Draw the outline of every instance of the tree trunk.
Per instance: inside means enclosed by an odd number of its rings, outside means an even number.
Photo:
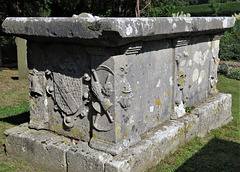
[[[140,11],[139,4],[139,0],[137,0],[136,5],[135,11],[136,15],[136,17],[140,17]]]

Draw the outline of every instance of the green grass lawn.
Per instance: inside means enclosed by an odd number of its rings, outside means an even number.
[[[222,92],[232,94],[233,98],[232,114],[234,118],[233,121],[226,125],[209,133],[203,138],[199,138],[197,137],[180,148],[174,153],[169,155],[156,166],[149,170],[158,172],[163,171],[187,171],[197,171],[201,172],[208,171],[239,171],[240,167],[240,131],[239,129],[240,125],[239,110],[240,104],[239,100],[240,90],[240,81],[229,79],[223,76],[219,76],[218,89]],[[7,129],[20,124],[29,120],[28,114],[29,108],[28,102],[25,98],[22,103],[12,101],[1,104],[0,109],[0,171],[12,172],[13,171],[42,171],[27,163],[17,159],[5,155],[3,144],[5,139],[3,132]],[[22,96],[27,94],[27,87],[24,93],[18,96]],[[0,88],[0,95],[2,94],[2,90]],[[4,94],[7,95],[6,88]],[[2,79],[0,74],[0,76],[0,82]],[[12,97],[16,98],[16,94]]]

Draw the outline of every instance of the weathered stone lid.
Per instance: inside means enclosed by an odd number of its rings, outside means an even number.
[[[31,36],[55,38],[64,38],[85,39],[89,40],[94,39],[104,39],[105,41],[111,39],[113,40],[117,38],[118,40],[113,43],[123,44],[127,41],[119,41],[123,38],[136,38],[131,41],[149,39],[159,39],[167,37],[173,37],[180,34],[180,36],[195,34],[198,32],[203,32],[216,34],[234,26],[235,21],[234,17],[170,17],[142,18],[111,18],[89,17],[15,17],[9,17],[2,24],[3,31],[9,34],[20,35],[23,37],[27,36]]]

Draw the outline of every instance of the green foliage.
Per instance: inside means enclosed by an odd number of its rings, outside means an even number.
[[[175,1],[173,0],[169,0],[171,1],[165,0],[156,0],[151,3],[151,6],[148,11],[148,17],[163,17],[170,16],[168,17],[172,16],[172,13],[175,8],[175,6],[173,2]]]
[[[225,67],[221,68],[218,72],[218,74],[225,75],[226,77],[229,73],[229,68],[226,68]]]
[[[187,6],[188,4],[188,2],[183,0],[175,0],[174,5],[177,6]]]
[[[222,3],[219,10],[219,16],[232,16],[232,14],[236,13],[240,13],[240,2],[229,2],[227,3]]]
[[[220,8],[220,4],[221,6],[220,0],[209,0],[210,6],[214,12],[213,16],[218,16]]]
[[[187,113],[191,113],[191,111],[195,108],[192,106],[189,106],[185,107],[185,109]]]
[[[222,16],[230,16],[234,13],[239,13],[240,11],[240,2],[233,2],[223,3],[211,2],[213,3],[197,5],[183,6],[178,6],[172,11],[175,13],[182,11],[185,13],[190,13],[192,17],[193,16],[217,16],[215,15]]]
[[[240,68],[236,67],[233,67],[229,68],[223,68],[218,71],[218,74],[224,75],[229,78],[233,79],[240,80]]]
[[[240,69],[236,67],[232,68],[227,76],[229,78],[233,79],[240,80]]]
[[[49,7],[50,3],[51,5],[51,0],[36,0],[32,1],[18,0],[1,0],[0,2],[1,4],[0,9],[0,13],[1,21],[2,21],[7,17],[11,17],[34,16],[39,16],[46,17],[50,16],[51,10]]]
[[[14,41],[15,37],[12,37],[0,36],[0,42],[1,44],[0,45],[3,46],[11,46],[15,45],[15,39]]]
[[[51,16],[70,17],[74,14],[78,15],[79,14],[85,12],[90,13],[94,15],[101,16],[107,16],[105,17],[112,16],[134,16],[135,14],[135,10],[136,2],[132,1],[122,0],[113,0],[115,1],[107,0],[71,0],[71,2],[68,1],[70,0],[50,0],[52,1],[50,5],[51,11]]]
[[[230,61],[228,60],[233,60],[240,61],[240,20],[236,20],[234,27],[229,31],[226,31],[221,39],[220,44],[220,48],[219,55],[221,60]]]

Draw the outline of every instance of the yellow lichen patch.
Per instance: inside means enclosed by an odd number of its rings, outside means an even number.
[[[117,116],[117,112],[115,112],[114,114],[115,118]]]
[[[167,94],[167,96],[170,96],[171,91],[170,90]]]
[[[105,138],[104,143],[107,144],[109,143],[107,142]]]
[[[171,91],[167,91],[166,89],[165,93],[165,97],[168,97],[169,96]]]
[[[122,127],[118,126],[114,129],[118,132],[122,129],[120,128]]]
[[[180,128],[182,129],[178,129],[178,136],[180,136],[184,135],[185,131],[184,133],[184,129]]]
[[[127,135],[127,132],[125,132],[124,137],[128,136]]]
[[[186,131],[190,131],[188,130],[192,127],[191,124],[188,124],[187,128],[186,126]]]
[[[35,110],[37,106],[35,101],[33,100],[35,99],[30,99],[30,107],[34,110]]]
[[[37,118],[33,118],[32,117],[31,122],[36,123],[40,122],[39,121]]]
[[[125,93],[121,93],[121,96],[125,96]]]
[[[146,121],[148,119],[148,115],[146,115],[145,117]]]
[[[101,140],[101,138],[99,137],[96,138],[99,140]]]
[[[184,77],[183,76],[184,72],[182,71],[177,71],[178,79],[177,83],[178,81],[178,86],[179,84],[182,88],[183,87],[184,81]]]
[[[121,132],[119,135],[120,140],[123,136],[123,134]]]
[[[197,125],[196,124],[196,120],[193,120],[193,124]]]
[[[68,133],[72,136],[77,137],[78,135],[82,136],[83,136],[83,132],[82,135],[81,135],[81,131],[78,131],[80,130],[76,128],[72,128],[74,129],[70,129],[72,130]]]
[[[136,86],[136,91],[137,91],[141,88],[139,86]]]
[[[172,138],[172,143],[178,138],[175,136],[173,137]]]
[[[51,126],[53,127],[53,131],[58,132],[62,130],[62,126],[59,124],[56,125],[52,124]]]
[[[218,91],[216,87],[216,83],[213,87],[213,95],[219,94],[218,93]]]
[[[108,104],[104,104],[104,106],[108,108],[109,107],[111,106]]]
[[[221,108],[217,107],[217,112],[220,112],[220,109]]]
[[[216,116],[216,114],[212,114],[215,116]]]
[[[96,134],[94,132],[92,137],[95,138],[96,138]]]
[[[160,99],[157,99],[155,103],[156,103],[157,106],[162,107],[162,103]]]
[[[177,75],[179,76],[184,74],[184,72],[182,71],[177,71]]]
[[[128,131],[130,127],[129,124],[126,129]]]

